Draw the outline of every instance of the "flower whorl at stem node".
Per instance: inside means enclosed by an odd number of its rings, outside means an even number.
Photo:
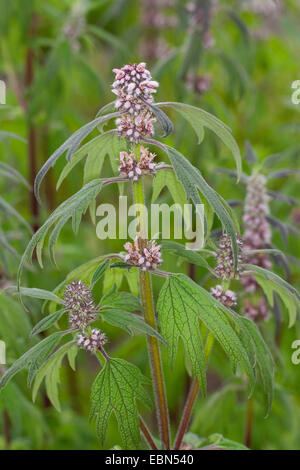
[[[97,317],[97,309],[95,306],[91,291],[88,286],[81,281],[73,281],[67,285],[64,292],[64,301],[66,309],[69,314],[69,321],[70,325],[77,328],[84,329],[91,321],[95,321]]]
[[[217,285],[209,290],[212,296],[225,306],[227,307],[231,307],[237,305],[237,297],[235,293],[231,290],[227,289],[228,290],[223,290],[223,288],[221,285]]]
[[[113,92],[118,98],[115,103],[116,109],[124,114],[120,118],[116,120],[119,135],[127,139],[131,142],[137,143],[143,138],[153,136],[154,132],[153,125],[156,121],[150,109],[146,104],[152,104],[154,100],[152,95],[155,93],[158,86],[158,82],[152,80],[150,71],[146,69],[146,64],[142,62],[139,64],[132,64],[126,65],[120,69],[112,69],[117,76],[113,84]]]
[[[127,152],[120,152],[120,165],[118,169],[120,175],[126,175],[129,179],[133,179],[133,181],[137,181],[141,177],[142,173],[150,173],[155,174],[156,170],[156,164],[152,161],[155,157],[154,153],[149,152],[149,150],[141,146],[140,151],[140,160],[137,162],[132,151],[129,155]]]
[[[264,176],[254,172],[249,179],[247,186],[247,192],[245,201],[243,221],[245,229],[243,238],[245,251],[264,249],[269,247],[271,240],[271,232],[267,217],[269,214],[269,201],[270,199],[266,191],[266,179]],[[257,253],[246,257],[246,262],[255,265],[262,267],[266,269],[270,269],[272,265],[268,256],[264,253]],[[241,281],[247,292],[254,292],[258,286],[253,276],[242,276]]]
[[[239,277],[241,269],[241,264],[243,259],[242,254],[243,243],[240,237],[237,237],[238,253],[238,264],[235,275],[234,268],[234,256],[232,248],[232,242],[230,238],[227,234],[223,234],[219,240],[219,245],[217,250],[217,254],[216,261],[217,265],[215,269],[215,272],[218,277],[225,280],[234,279]]]
[[[93,328],[90,334],[88,334],[84,332],[78,335],[77,342],[78,346],[83,349],[90,352],[94,353],[97,351],[102,349],[103,345],[107,343],[108,341],[107,336],[102,332],[99,329]]]
[[[140,249],[138,239],[137,237],[134,241],[134,244],[127,242],[124,246],[128,253],[124,257],[125,261],[135,266],[140,267],[144,271],[154,269],[161,265],[162,261],[161,254],[161,246],[156,244],[155,240],[149,241],[144,249]]]

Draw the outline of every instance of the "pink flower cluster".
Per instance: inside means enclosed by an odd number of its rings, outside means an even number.
[[[140,151],[140,160],[136,161],[133,153],[128,154],[126,151],[120,152],[120,165],[118,169],[120,175],[126,175],[129,179],[133,179],[133,181],[137,181],[141,177],[142,173],[155,173],[156,169],[156,164],[152,161],[155,157],[154,153],[149,152],[149,150],[141,146]]]
[[[118,97],[115,103],[116,109],[124,114],[116,121],[118,128],[119,135],[128,139],[132,142],[139,142],[142,138],[153,135],[153,124],[156,121],[147,105],[153,103],[153,96],[158,86],[158,82],[152,80],[150,71],[146,69],[146,64],[142,62],[138,64],[132,64],[126,65],[120,69],[112,69],[116,76],[113,86],[113,92]]]
[[[267,194],[265,184],[266,184],[266,180],[264,176],[254,172],[249,179],[247,186],[247,191],[245,203],[243,220],[245,229],[243,238],[245,251],[255,250],[268,248],[271,241],[271,232],[267,217],[269,213],[269,197]],[[262,267],[266,269],[270,269],[272,265],[268,257],[265,253],[258,253],[246,256],[246,262],[255,265]],[[253,276],[242,276],[241,281],[247,292],[254,292],[257,288],[257,284]]]
[[[86,327],[89,323],[96,320],[97,316],[97,309],[94,304],[91,291],[82,281],[73,281],[66,286],[64,293],[64,301],[66,309],[69,314],[69,324],[73,327],[81,329]]]
[[[154,128],[153,126],[156,121],[151,112],[144,106],[138,116],[131,116],[128,114],[122,115],[120,118],[116,119],[117,129],[120,136],[125,138],[134,143],[138,143],[142,139],[148,137],[152,137],[154,134]]]
[[[88,334],[84,332],[78,335],[77,342],[78,346],[81,348],[85,349],[87,351],[94,353],[102,348],[102,346],[108,342],[108,340],[105,334],[98,329],[94,328],[93,327],[90,334]]]
[[[124,257],[125,261],[135,266],[140,267],[144,271],[155,269],[162,264],[161,251],[161,246],[156,244],[155,240],[147,242],[147,247],[143,248],[144,249],[140,248],[138,238],[134,239],[134,244],[127,242],[124,247],[128,253]]]
[[[260,320],[267,321],[270,315],[267,304],[264,298],[260,297],[255,305],[248,299],[245,299],[243,305],[243,310],[246,317],[256,322]]]
[[[234,256],[232,248],[232,243],[230,238],[227,234],[223,234],[219,240],[216,259],[217,265],[215,269],[216,276],[220,278],[226,280],[233,279],[239,276],[241,268],[242,258],[242,253],[243,243],[241,239],[237,236],[238,252],[238,264],[237,269],[235,275],[234,268]]]
[[[237,305],[237,297],[235,293],[231,290],[228,289],[224,291],[221,285],[217,285],[209,290],[212,296],[225,306],[227,307],[231,307]]]

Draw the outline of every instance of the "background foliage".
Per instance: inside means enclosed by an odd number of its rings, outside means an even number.
[[[28,223],[34,231],[60,203],[82,187],[82,168],[75,167],[56,192],[56,187],[64,162],[60,160],[47,176],[42,188],[43,205],[38,206],[32,195],[32,184],[37,171],[56,148],[77,129],[92,119],[103,105],[111,101],[112,68],[131,62],[146,60],[154,78],[160,82],[157,101],[182,101],[210,111],[230,126],[243,154],[248,140],[261,163],[269,155],[280,154],[266,165],[266,175],[282,168],[299,169],[299,106],[291,103],[291,83],[299,78],[298,61],[300,49],[298,29],[300,8],[296,0],[286,0],[272,20],[255,7],[256,1],[218,1],[219,7],[211,19],[209,28],[213,44],[208,49],[193,27],[189,3],[184,1],[152,2],[152,9],[161,15],[162,27],[149,26],[149,1],[121,0],[93,0],[88,1],[54,0],[0,0],[0,78],[7,83],[7,104],[0,107],[1,163],[12,166],[30,183],[31,189],[17,176],[8,176],[6,167],[0,166],[1,197],[21,214],[23,219],[17,218],[0,205],[0,239],[3,233],[13,250],[0,243],[0,282],[2,288],[15,283],[18,260],[30,238]],[[51,404],[45,392],[39,393],[33,405],[24,372],[17,376],[0,394],[0,448],[27,449],[98,449],[99,444],[89,420],[89,390],[99,367],[94,359],[81,352],[76,359],[76,373],[64,361],[60,376],[60,414]],[[252,449],[300,449],[300,420],[300,366],[291,363],[292,341],[300,338],[299,321],[288,329],[288,312],[283,310],[285,320],[279,331],[274,316],[260,326],[277,362],[274,406],[268,418],[264,420],[265,408],[257,390],[255,397]],[[245,438],[246,404],[239,379],[231,379],[230,365],[220,347],[215,346],[210,362],[208,378],[208,397],[197,400],[190,431],[204,437],[217,433],[242,443]],[[69,225],[64,228],[56,248],[57,269],[46,257],[42,271],[36,262],[31,269],[25,269],[22,285],[52,291],[73,270],[91,259],[122,250],[124,240],[99,240],[87,213],[76,236]],[[234,162],[228,149],[207,129],[203,143],[199,147],[194,132],[179,115],[171,112],[176,132],[166,139],[166,144],[177,148],[199,168],[209,184],[228,200],[243,200],[246,189],[242,182],[238,184],[216,168],[234,169]],[[42,300],[25,298],[26,312],[14,296],[2,295],[0,299],[0,338],[7,342],[8,366],[38,340],[28,337],[32,327],[42,316]],[[271,216],[294,228],[288,231],[285,242],[279,230],[274,230],[272,240],[277,247],[294,258],[299,258],[300,250],[298,231],[300,222],[299,175],[271,180],[267,187],[290,198],[290,205],[280,199],[271,203]],[[112,355],[133,362],[149,378],[149,367],[144,335],[130,336],[125,332],[106,323],[106,332],[110,338],[109,350]],[[167,389],[173,433],[178,422],[190,381],[186,374],[183,346],[179,343],[179,351],[172,371],[164,355]],[[167,251],[164,256],[164,270],[192,274],[197,284],[205,283],[206,270],[200,266],[193,268]],[[136,290],[134,279],[118,276],[118,270],[111,270],[96,290],[99,299],[116,282],[121,290]],[[104,449],[121,443],[114,418],[109,425]],[[299,262],[291,265],[289,280],[295,288],[299,288],[300,278]],[[194,90],[193,79],[198,76],[207,78],[210,84],[204,94]],[[109,186],[101,192],[101,200],[117,203],[118,193]],[[157,201],[172,202],[170,193],[164,187],[156,193]],[[271,269],[284,277],[283,267],[277,261]],[[162,282],[155,277],[154,287],[156,299]],[[109,159],[104,161],[104,174],[111,174]],[[250,174],[250,164],[244,159],[244,172]],[[233,209],[241,218],[241,207]],[[150,181],[147,196],[151,198]],[[213,228],[219,227],[216,219]]]

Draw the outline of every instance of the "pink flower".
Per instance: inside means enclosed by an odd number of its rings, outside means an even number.
[[[224,291],[221,285],[216,285],[215,287],[211,288],[210,292],[213,297],[215,298],[226,307],[231,307],[236,305],[237,303],[237,298],[236,294],[232,291],[228,289]]]
[[[142,250],[139,245],[138,238],[134,239],[134,246],[132,243],[128,242],[123,246],[128,253],[124,257],[125,261],[140,268],[144,271],[155,269],[162,264],[161,251],[161,246],[156,244],[155,240],[147,242],[147,246]]]
[[[79,347],[85,349],[85,350],[93,353],[102,348],[102,346],[108,342],[108,340],[105,334],[98,329],[94,328],[93,327],[90,334],[84,333],[79,334],[77,338],[77,343]]]

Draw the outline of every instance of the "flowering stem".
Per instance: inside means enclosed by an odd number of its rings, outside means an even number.
[[[163,372],[159,344],[157,339],[152,336],[147,336],[149,354],[157,408],[157,417],[162,441],[166,449],[170,449],[169,421],[168,410]],[[139,270],[140,292],[144,313],[145,322],[156,330],[156,321],[153,301],[151,280],[151,276],[150,272]],[[144,191],[143,182],[140,178],[138,181],[133,183],[133,195],[135,204],[139,204],[138,208],[140,225],[139,244],[142,250],[146,247],[147,239],[147,220],[145,208]],[[140,155],[140,146],[135,144],[134,149],[136,159],[138,160]]]
[[[174,446],[174,450],[180,449],[184,435],[188,426],[190,418],[194,403],[198,393],[199,387],[198,379],[196,377],[192,383],[186,402],[180,424],[178,430]],[[204,355],[207,362],[214,342],[214,338],[211,332],[209,332],[207,337],[205,346],[204,351]]]

